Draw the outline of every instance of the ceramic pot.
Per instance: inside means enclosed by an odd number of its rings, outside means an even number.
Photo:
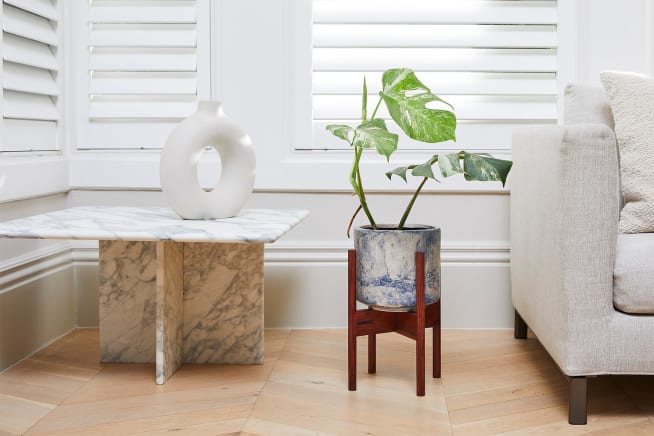
[[[440,300],[440,229],[431,226],[413,225],[399,231],[393,226],[380,225],[376,231],[367,226],[354,229],[354,244],[356,252],[356,300],[378,310],[397,311],[415,311],[416,300],[415,279],[415,252],[425,252],[425,304],[430,304]]]
[[[254,184],[256,164],[254,150],[249,136],[223,113],[221,102],[216,101],[201,101],[195,114],[181,122],[168,137],[161,154],[160,169],[160,177],[162,189],[171,208],[183,219],[210,219],[231,217],[236,215],[250,195]],[[197,166],[203,151],[208,146],[213,147],[220,156],[222,169],[220,178],[216,186],[208,192],[197,181]]]

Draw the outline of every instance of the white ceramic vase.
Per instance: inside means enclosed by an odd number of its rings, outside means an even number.
[[[232,217],[236,215],[250,195],[254,184],[256,164],[254,150],[249,136],[224,114],[221,103],[217,101],[201,101],[195,114],[184,120],[177,126],[168,138],[162,150],[160,164],[160,178],[162,189],[171,208],[183,219],[211,219]],[[199,183],[197,177],[197,166],[203,151],[208,146],[213,147],[220,156],[222,168],[221,176],[216,186],[207,192]]]

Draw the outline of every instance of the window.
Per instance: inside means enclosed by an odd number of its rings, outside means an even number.
[[[313,0],[312,125],[311,139],[295,143],[295,149],[347,149],[347,144],[325,131],[325,125],[336,123],[356,124],[360,115],[362,76],[366,74],[369,94],[369,106],[375,106],[383,70],[393,67],[407,67],[415,70],[419,78],[437,94],[454,106],[458,118],[457,143],[439,144],[438,150],[470,150],[499,153],[510,151],[512,130],[522,126],[555,123],[557,119],[558,29],[557,1],[551,0],[476,1],[472,0],[431,1],[427,0]],[[435,147],[401,137],[399,150],[424,150]],[[389,129],[395,131],[400,129],[390,120]],[[383,110],[379,113],[383,118],[391,119]]]
[[[198,99],[208,99],[210,94],[209,68],[210,62],[209,2],[200,0],[92,0],[80,5],[83,28],[80,32],[82,45],[76,52],[85,54],[78,62],[79,89],[78,94],[78,149],[109,150],[160,149],[175,125],[195,111]]]
[[[63,112],[62,95],[63,36],[61,26],[61,0],[4,0],[2,4],[2,113],[1,142],[0,151],[5,152],[51,151],[61,149],[62,116]]]

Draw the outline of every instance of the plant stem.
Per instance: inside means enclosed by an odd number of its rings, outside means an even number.
[[[382,98],[381,95],[378,101],[370,118],[372,120],[373,120],[379,108],[382,101]]]
[[[363,147],[355,147],[355,158],[350,178],[351,185],[353,186],[355,192],[359,198],[360,204],[369,221],[372,228],[377,229],[376,224],[367,205],[364,191],[362,185],[362,181],[360,172],[359,168],[359,164],[363,151]]]
[[[422,181],[413,195],[407,207],[404,212],[398,225],[398,230],[402,230],[410,213],[415,201],[421,190],[427,181],[429,177],[424,177]]]
[[[348,225],[346,232],[347,237],[350,238],[350,231],[354,221],[356,217],[361,210],[362,208],[360,204],[352,216]]]

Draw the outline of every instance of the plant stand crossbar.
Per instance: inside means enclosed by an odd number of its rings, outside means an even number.
[[[425,266],[424,253],[416,252],[416,312],[391,312],[369,309],[356,310],[356,250],[348,250],[348,388],[351,392],[356,390],[356,369],[357,337],[368,335],[368,373],[376,373],[376,335],[381,333],[396,332],[416,341],[416,390],[417,396],[425,396],[425,328],[433,328],[433,378],[441,378],[441,354],[440,301],[425,306],[424,272]]]

